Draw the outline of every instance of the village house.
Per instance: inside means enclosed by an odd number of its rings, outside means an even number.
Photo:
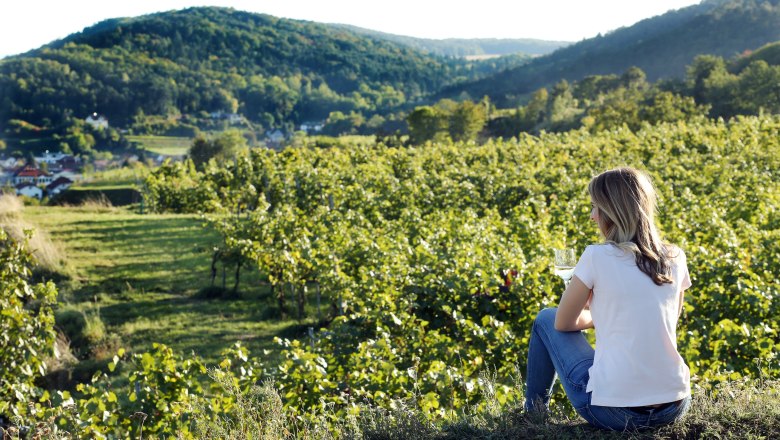
[[[0,159],[0,167],[7,169],[11,169],[16,167],[19,165],[19,161],[17,158],[10,156],[12,157],[4,158]]]
[[[3,167],[0,167],[0,186],[4,186],[10,184],[12,184],[14,175],[15,174],[15,170],[11,169],[7,169]]]
[[[81,159],[70,155],[66,155],[63,157],[54,164],[56,168],[63,169],[75,170],[79,170],[81,166]]]
[[[13,177],[13,184],[17,185],[25,183],[35,184],[34,185],[51,183],[52,179],[51,175],[37,168],[30,166],[25,166],[16,171]]]
[[[56,195],[68,189],[73,183],[73,181],[65,177],[59,177],[46,186],[46,194],[50,196]]]
[[[305,122],[300,125],[300,130],[306,132],[306,134],[318,133],[322,131],[324,124],[323,122]]]
[[[91,126],[96,129],[106,129],[109,127],[108,120],[104,116],[94,113],[86,117],[85,122]]]
[[[53,165],[69,156],[61,152],[57,152],[53,153],[48,150],[46,150],[42,156],[34,156],[36,163],[46,163],[50,165]]]
[[[239,114],[235,113],[228,113],[221,111],[217,111],[215,112],[211,112],[210,115],[211,119],[220,120],[227,120],[231,125],[235,125],[239,124],[243,121],[243,117]]]
[[[38,200],[42,199],[43,195],[43,190],[39,187],[33,184],[29,183],[22,183],[17,185],[16,186],[16,194],[18,195],[25,196],[38,199]]]
[[[278,144],[285,140],[285,136],[283,132],[282,132],[278,129],[272,131],[268,131],[266,134],[266,140],[271,143],[276,144]]]
[[[65,178],[73,182],[78,181],[82,179],[82,175],[78,171],[70,169],[63,169],[59,170],[52,170],[51,175],[53,182],[60,178]]]

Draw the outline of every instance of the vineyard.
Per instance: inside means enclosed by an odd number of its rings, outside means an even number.
[[[145,433],[201,437],[203,420],[241,422],[242,397],[258,390],[251,385],[263,380],[278,393],[279,403],[302,424],[334,424],[367,404],[392,409],[400,402],[412,402],[431,424],[456,420],[463,410],[484,407],[492,402],[507,409],[522,399],[522,377],[531,322],[539,309],[557,304],[563,284],[552,272],[552,248],[566,246],[581,250],[600,239],[589,217],[590,205],[585,186],[593,174],[624,164],[648,171],[660,195],[658,220],[665,239],[686,250],[692,283],[678,330],[679,351],[690,366],[695,394],[727,381],[777,377],[780,372],[777,274],[780,268],[780,118],[744,117],[727,122],[707,120],[601,132],[576,131],[474,143],[429,144],[403,149],[380,145],[325,148],[303,147],[274,151],[257,148],[221,166],[213,162],[200,172],[190,163],[168,163],[147,177],[144,190],[147,209],[159,212],[202,212],[222,238],[216,258],[239,274],[242,266],[257,269],[268,276],[280,315],[304,319],[317,298],[319,324],[302,340],[278,339],[282,362],[272,366],[239,345],[228,351],[219,368],[209,371],[199,359],[185,359],[162,344],[147,353],[119,353],[108,367],[129,374],[126,388],[109,388],[105,372],[75,393],[46,393],[54,407],[16,405],[20,417],[50,417],[60,429],[79,430],[89,436],[137,436],[141,424]],[[510,286],[503,285],[506,272],[518,272]]]

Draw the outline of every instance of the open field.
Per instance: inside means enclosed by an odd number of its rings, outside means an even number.
[[[127,136],[129,141],[139,143],[145,149],[151,152],[158,154],[173,156],[186,154],[191,145],[193,139],[185,137],[159,136],[145,135],[147,136]]]
[[[84,175],[84,180],[77,182],[73,188],[96,189],[111,189],[137,187],[142,184],[144,179],[149,172],[148,167],[140,165],[133,167],[125,167],[88,173]]]
[[[202,221],[195,215],[139,215],[124,209],[99,207],[25,207],[23,215],[25,220],[45,230],[64,251],[67,263],[61,269],[70,279],[57,282],[63,305],[77,308],[88,314],[99,314],[108,333],[117,335],[125,348],[134,351],[149,351],[153,342],[165,343],[181,353],[194,353],[209,361],[217,360],[221,351],[239,341],[257,356],[274,347],[273,337],[296,337],[305,331],[306,325],[293,320],[277,320],[268,288],[257,271],[244,270],[241,275],[240,299],[200,299],[193,296],[202,288],[210,285],[211,248],[217,243],[218,235],[202,227]],[[233,267],[228,267],[225,275],[227,287],[233,287]],[[215,284],[221,285],[222,273],[220,268]]]

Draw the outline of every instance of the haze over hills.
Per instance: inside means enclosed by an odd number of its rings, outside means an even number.
[[[418,38],[381,32],[350,25],[338,24],[334,26],[340,26],[360,34],[395,42],[426,52],[444,56],[461,57],[480,55],[506,55],[519,54],[536,56],[548,54],[571,43],[564,41],[551,41],[535,39],[504,39],[490,38],[468,39],[457,38],[435,39]]]
[[[464,92],[473,97],[489,96],[499,103],[510,105],[542,86],[548,86],[563,79],[571,81],[598,74],[620,74],[632,66],[640,67],[651,81],[666,78],[679,78],[684,75],[686,66],[699,54],[711,54],[728,58],[760,47],[767,43],[780,40],[780,0],[705,0],[700,4],[668,12],[662,15],[643,20],[631,26],[615,30],[605,35],[585,40],[562,48],[547,56],[540,57],[525,65],[503,71],[492,77],[449,88],[440,96],[461,96]]]

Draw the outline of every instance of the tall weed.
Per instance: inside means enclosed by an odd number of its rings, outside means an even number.
[[[66,262],[63,250],[51,240],[47,232],[23,220],[21,215],[24,208],[23,202],[13,194],[1,194],[0,199],[0,226],[8,235],[16,241],[23,241],[25,230],[34,230],[33,236],[28,239],[28,246],[35,258],[37,268],[52,273],[64,273]]]

